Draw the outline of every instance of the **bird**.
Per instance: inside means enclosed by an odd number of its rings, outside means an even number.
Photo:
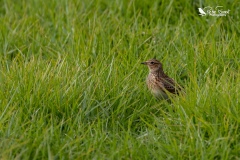
[[[198,9],[200,13],[199,15],[203,16],[207,15],[206,14],[202,8],[198,8]]]
[[[146,83],[148,87],[148,88],[157,99],[169,99],[169,95],[173,94],[174,95],[178,95],[181,89],[180,85],[177,84],[174,80],[164,73],[163,68],[163,66],[161,62],[155,59],[151,59],[141,63],[149,67],[149,73],[146,79]]]

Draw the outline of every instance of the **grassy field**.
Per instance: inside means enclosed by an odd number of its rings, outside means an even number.
[[[105,0],[51,0],[47,1],[33,0],[26,1],[2,0],[0,4],[0,153],[0,159],[122,159],[217,159],[240,159],[240,22],[240,4],[238,0],[205,1],[197,0],[186,2],[182,0],[177,1],[143,0],[117,0],[113,1]],[[171,103],[156,100],[146,88],[145,79],[148,73],[148,69],[139,63],[154,57],[158,59],[163,63],[165,72],[185,88],[187,95],[173,98]],[[199,16],[196,8],[205,6],[222,6],[223,10],[231,10],[226,17]]]

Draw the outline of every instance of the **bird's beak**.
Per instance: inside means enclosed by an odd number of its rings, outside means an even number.
[[[141,64],[147,65],[147,62],[142,62]]]

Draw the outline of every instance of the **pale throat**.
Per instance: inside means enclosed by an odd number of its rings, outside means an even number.
[[[164,75],[164,73],[163,69],[159,66],[160,67],[150,68],[149,66],[149,72],[152,74],[162,76],[160,75]]]

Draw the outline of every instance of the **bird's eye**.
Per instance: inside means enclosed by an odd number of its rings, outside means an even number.
[[[154,62],[150,62],[150,64],[154,64]]]

